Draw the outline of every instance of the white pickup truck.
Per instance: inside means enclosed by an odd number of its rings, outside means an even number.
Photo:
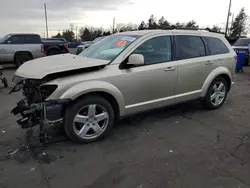
[[[19,66],[25,62],[36,58],[43,57],[44,55],[44,48],[40,36],[36,34],[9,34],[4,37],[0,39],[0,63],[3,62],[12,62],[17,66]]]

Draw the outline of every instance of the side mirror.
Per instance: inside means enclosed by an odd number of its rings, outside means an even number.
[[[11,41],[7,41],[7,44],[11,44]]]
[[[126,64],[131,65],[136,65],[136,66],[140,65],[144,65],[144,56],[140,54],[133,54],[129,56],[128,63]]]

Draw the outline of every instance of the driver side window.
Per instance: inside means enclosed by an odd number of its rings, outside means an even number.
[[[20,35],[16,35],[9,38],[11,39],[7,40],[11,42],[10,44],[24,44],[24,37]]]
[[[172,59],[171,36],[160,36],[159,37],[155,37],[153,38],[148,40],[139,46],[133,53],[134,54],[140,54],[144,56],[145,65],[161,63],[171,61]]]

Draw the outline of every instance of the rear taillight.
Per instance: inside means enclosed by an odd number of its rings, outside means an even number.
[[[65,46],[63,47],[68,48],[68,44],[67,43],[63,45]]]
[[[44,55],[44,45],[41,45],[41,51]]]
[[[238,57],[236,54],[234,57],[236,63],[237,63]]]

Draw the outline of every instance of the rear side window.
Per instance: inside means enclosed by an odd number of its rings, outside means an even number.
[[[211,55],[215,55],[229,53],[229,51],[227,47],[220,39],[211,37],[204,37],[204,41],[205,40],[208,47]]]
[[[36,35],[24,35],[24,38],[25,44],[41,44],[41,40],[40,36]]]
[[[176,50],[177,60],[187,59],[201,57],[206,55],[206,52],[204,43],[200,36],[195,36],[183,35],[180,35],[176,36]]]

